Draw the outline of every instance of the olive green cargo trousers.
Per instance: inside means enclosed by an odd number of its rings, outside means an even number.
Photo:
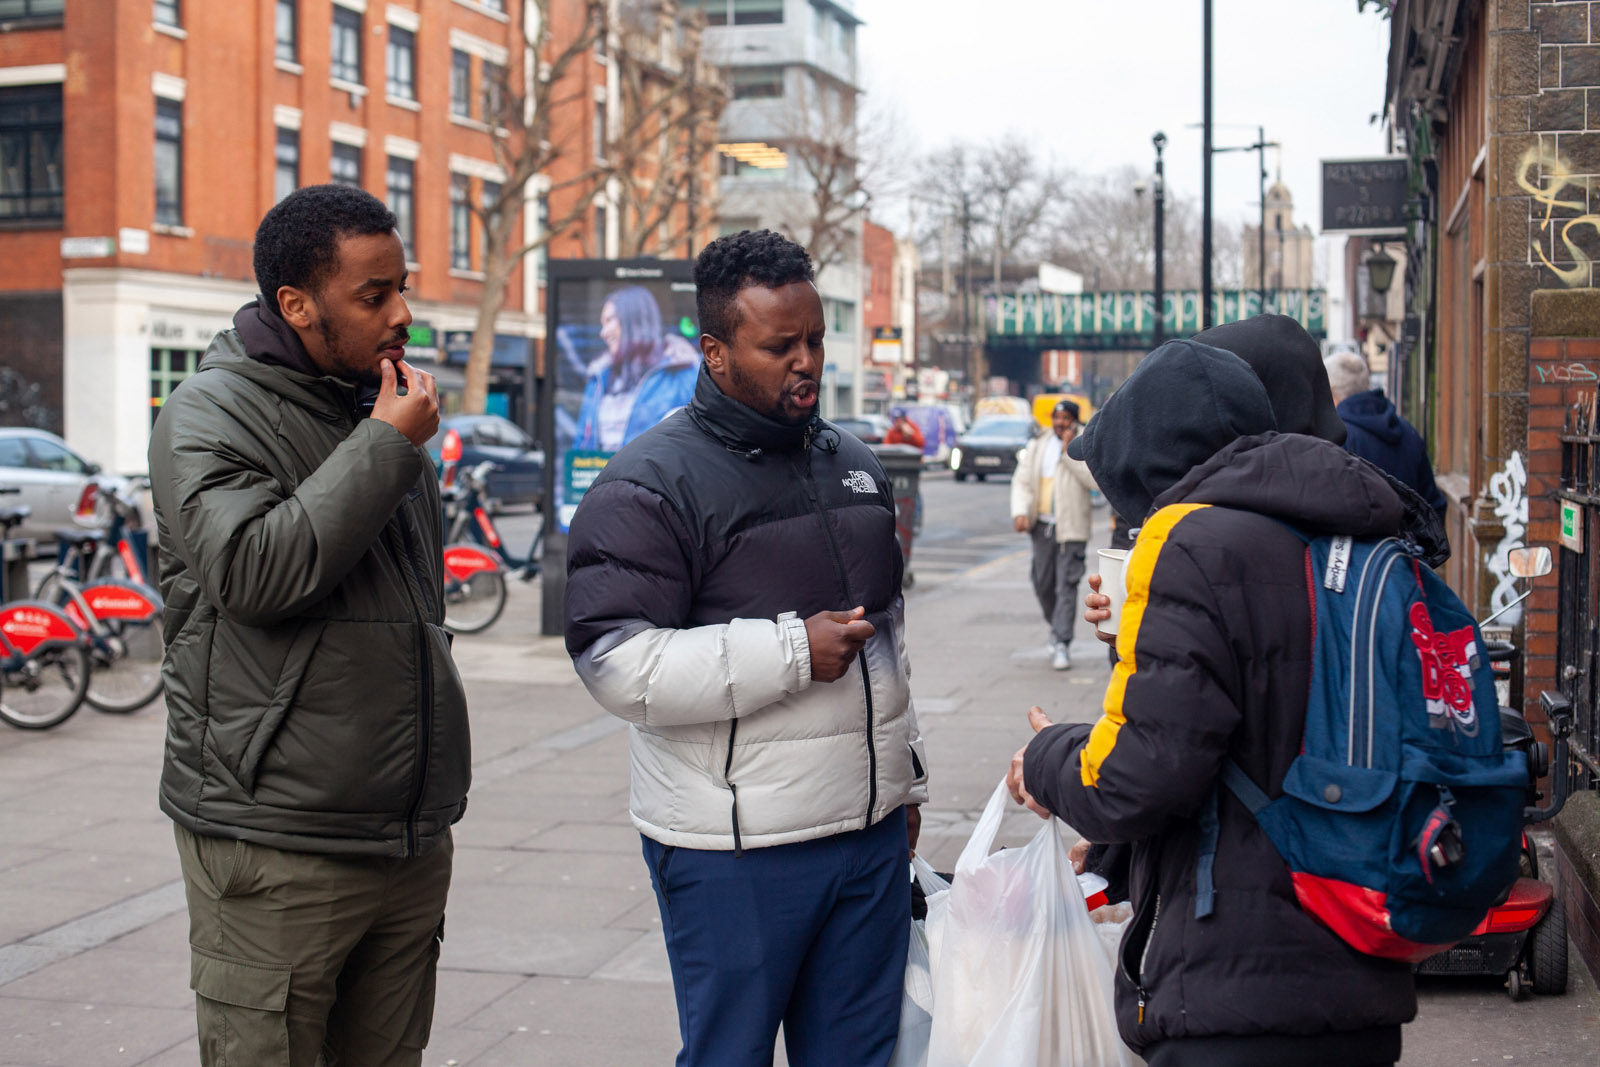
[[[215,1067],[318,1067],[360,1067],[418,1067],[431,1029],[437,963],[454,849],[449,838],[425,856],[409,859],[290,852],[242,841],[196,835],[179,825],[175,829],[190,914],[191,986],[195,990],[202,1065]]]

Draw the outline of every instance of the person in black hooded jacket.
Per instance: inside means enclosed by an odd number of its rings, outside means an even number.
[[[1119,656],[1098,723],[1051,726],[1037,707],[1029,714],[1038,734],[1012,761],[1012,793],[1040,814],[1056,814],[1094,842],[1131,843],[1130,886],[1136,913],[1121,946],[1116,979],[1117,1016],[1123,1038],[1154,1067],[1351,1067],[1395,1063],[1400,1053],[1400,1026],[1415,1015],[1410,968],[1359,954],[1300,910],[1284,862],[1250,815],[1227,791],[1220,791],[1214,910],[1197,919],[1195,873],[1201,809],[1217,791],[1220,766],[1230,757],[1275,798],[1301,743],[1310,677],[1311,621],[1302,543],[1284,522],[1306,531],[1369,537],[1401,534],[1406,509],[1380,473],[1328,440],[1280,432],[1266,389],[1249,364],[1231,353],[1191,341],[1174,341],[1147,357],[1071,448],[1087,462],[1112,507],[1143,522],[1126,571],[1128,590],[1116,644]]]

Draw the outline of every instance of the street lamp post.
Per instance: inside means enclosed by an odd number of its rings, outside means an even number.
[[[1165,341],[1164,288],[1164,167],[1162,155],[1167,139],[1164,133],[1158,132],[1151,138],[1156,152],[1153,194],[1154,212],[1154,256],[1153,279],[1155,318],[1153,336],[1156,348]]]

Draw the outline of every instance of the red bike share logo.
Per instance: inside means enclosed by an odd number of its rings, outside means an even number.
[[[141,620],[153,617],[157,611],[157,606],[137,591],[118,585],[103,585],[85,589],[83,595],[94,615],[100,619],[120,619]]]
[[[11,645],[24,655],[29,654],[47,641],[75,641],[78,633],[65,617],[35,607],[19,606],[0,611],[0,628]]]
[[[497,559],[488,553],[474,547],[464,546],[446,548],[443,559],[446,570],[456,579],[464,581],[478,573],[500,570],[500,565]]]
[[[1452,729],[1468,737],[1477,736],[1479,725],[1473,699],[1471,664],[1477,653],[1474,631],[1471,625],[1449,633],[1436,632],[1424,604],[1419,601],[1410,608],[1411,638],[1418,650],[1422,666],[1422,684],[1431,726],[1436,729]]]

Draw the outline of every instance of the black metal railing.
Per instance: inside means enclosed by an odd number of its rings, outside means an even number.
[[[1600,434],[1596,425],[1592,394],[1588,403],[1573,407],[1560,440],[1562,467],[1558,503],[1561,508],[1562,545],[1559,550],[1559,592],[1557,616],[1557,685],[1571,703],[1574,722],[1570,745],[1575,774],[1573,789],[1600,787],[1600,685],[1600,628],[1595,613],[1600,604],[1600,569],[1595,560],[1600,551]]]

